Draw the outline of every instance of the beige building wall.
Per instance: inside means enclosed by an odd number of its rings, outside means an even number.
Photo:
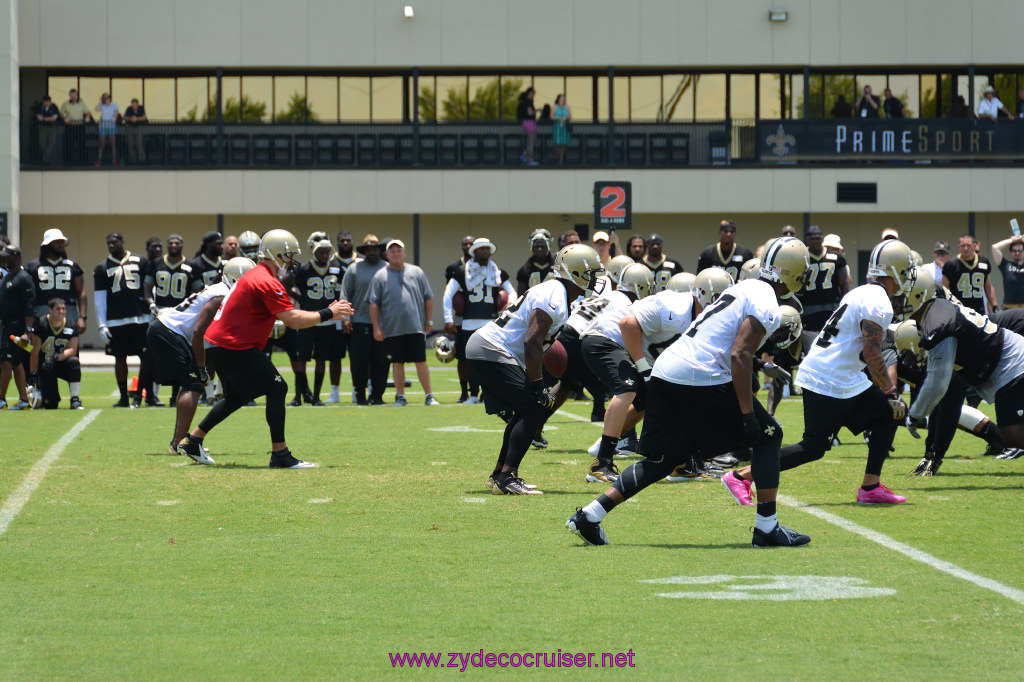
[[[0,212],[7,213],[8,235],[18,236],[20,217],[20,154],[19,131],[20,122],[19,93],[18,0],[0,0],[0,92],[10,94],[6,104],[0,104]]]

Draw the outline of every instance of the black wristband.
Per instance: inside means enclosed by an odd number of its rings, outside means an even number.
[[[536,380],[530,380],[530,386],[531,390],[537,395],[541,395],[545,390],[543,382],[543,379],[538,379]]]
[[[332,319],[334,315],[333,311],[329,308],[325,308],[318,311],[322,322],[328,321]]]

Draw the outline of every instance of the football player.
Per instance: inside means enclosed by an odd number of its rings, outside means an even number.
[[[336,404],[340,402],[340,396],[339,391],[341,371],[341,360],[345,358],[348,349],[351,330],[351,326],[348,320],[343,320],[335,323],[335,342],[338,348],[337,359],[329,361],[329,369],[331,388],[326,404]],[[329,264],[329,273],[336,277],[335,297],[340,298],[340,285],[348,268],[360,259],[354,252],[352,233],[347,230],[342,230],[336,236],[337,249]]]
[[[456,402],[474,404],[479,402],[479,398],[476,397],[479,391],[479,386],[474,377],[470,377],[468,371],[468,364],[464,358],[464,347],[461,355],[457,355],[457,369],[460,385],[460,397]],[[448,265],[445,270],[446,287],[458,271],[464,268],[467,262],[471,260],[469,250],[476,238],[471,235],[467,235],[462,238],[461,245],[463,255],[460,259]],[[462,322],[461,311],[453,310],[452,321],[455,328],[455,335],[447,334],[456,341],[462,328]],[[470,401],[470,392],[474,397]]]
[[[19,246],[7,244],[0,251],[0,260],[7,271],[0,283],[0,355],[0,409],[7,407],[6,397],[10,379],[14,378],[20,401],[7,409],[20,410],[30,407],[26,384],[25,361],[28,357],[26,352],[21,346],[28,343],[35,319],[34,299],[35,292],[31,276],[22,267],[22,252]]]
[[[851,286],[844,256],[827,250],[823,246],[823,232],[819,226],[813,225],[807,228],[805,242],[809,252],[811,265],[806,283],[798,296],[803,308],[802,323],[805,330],[817,332],[821,331],[839,304],[840,299],[847,294]]]
[[[77,329],[79,333],[85,332],[88,310],[88,300],[84,280],[84,273],[80,265],[66,256],[67,238],[59,228],[51,228],[44,232],[38,259],[31,261],[26,268],[33,281],[36,293],[35,304],[37,318],[42,319],[49,314],[48,302],[55,296],[61,298],[65,303],[67,318]]]
[[[959,255],[954,259],[948,260],[942,269],[942,285],[952,291],[963,305],[983,315],[998,309],[994,288],[990,277],[992,270],[991,264],[988,259],[980,256],[976,250],[976,241],[972,235],[966,234],[959,239]]]
[[[244,256],[257,263],[259,259],[259,250],[261,239],[260,235],[252,231],[243,231],[238,238],[238,243],[240,255]]]
[[[501,448],[489,481],[494,494],[537,494],[541,493],[518,476],[518,468],[534,437],[554,408],[554,396],[545,388],[542,373],[543,353],[554,341],[569,315],[570,303],[580,296],[590,296],[603,269],[594,248],[577,243],[560,251],[554,262],[555,279],[532,286],[494,320],[477,330],[467,344],[466,355],[487,394],[496,396],[514,412],[506,425]],[[488,413],[496,413],[489,404]]]
[[[276,319],[293,329],[306,328],[351,314],[351,307],[347,302],[333,301],[319,311],[296,310],[277,275],[280,270],[294,271],[298,266],[297,259],[301,252],[298,240],[286,230],[275,229],[268,232],[261,241],[261,259],[258,265],[244,274],[235,284],[204,335],[204,340],[210,344],[206,354],[215,356],[224,391],[224,400],[218,402],[192,432],[179,443],[178,449],[197,462],[204,457],[203,440],[214,427],[258,395],[267,395],[266,414],[272,444],[270,467],[296,469],[316,466],[293,457],[285,440],[285,404],[287,385],[270,360],[262,352]]]
[[[296,373],[296,400],[292,403],[296,406],[301,404],[299,396],[310,406],[324,406],[319,397],[324,380],[327,361],[340,362],[340,350],[336,325],[332,319],[298,331],[300,371]],[[337,299],[338,280],[337,273],[331,271],[330,262],[333,246],[326,232],[313,232],[307,240],[313,257],[298,269],[295,278],[294,289],[298,296],[300,310],[315,311],[320,309],[328,302]],[[313,390],[310,390],[306,373],[306,365],[311,359],[315,360]]]
[[[367,234],[356,250],[364,257],[350,266],[346,271],[341,284],[340,300],[351,302],[354,310],[350,320],[350,368],[357,405],[384,405],[383,396],[386,386],[389,367],[382,343],[374,339],[372,323],[367,300],[371,284],[376,273],[386,266],[381,257],[381,243],[375,234]],[[368,380],[370,389],[369,402],[367,396]]]
[[[221,257],[225,262],[240,255],[239,251],[238,238],[234,235],[226,235],[222,245],[222,252]]]
[[[147,342],[156,364],[156,380],[183,387],[176,403],[176,416],[174,432],[169,448],[169,454],[178,454],[178,445],[187,435],[204,385],[211,381],[205,362],[204,334],[233,285],[244,273],[257,266],[248,258],[240,257],[227,261],[224,266],[221,279],[216,283],[192,294],[176,306],[164,308],[150,324],[147,331]],[[214,464],[207,451],[200,449],[194,460],[201,464]]]
[[[677,261],[668,258],[662,253],[663,239],[659,234],[653,233],[646,239],[646,256],[640,261],[654,273],[656,292],[665,290],[671,277],[684,271],[683,266]]]
[[[700,454],[704,459],[742,447],[753,447],[752,464],[757,486],[757,511],[752,540],[754,546],[797,546],[809,543],[811,538],[778,524],[776,509],[782,428],[757,401],[751,389],[754,356],[762,344],[779,332],[788,337],[790,330],[782,327],[779,296],[790,296],[801,288],[809,263],[806,247],[796,238],[781,238],[766,252],[760,278],[741,281],[726,290],[715,303],[704,309],[683,335],[656,358],[648,388],[648,406],[640,441],[640,449],[644,459],[629,466],[603,494],[570,517],[565,526],[591,545],[609,544],[600,523],[613,508]]]
[[[554,278],[554,257],[550,252],[552,236],[548,230],[541,228],[533,231],[530,236],[531,256],[517,272],[517,295],[521,296],[531,287]]]
[[[167,239],[167,250],[165,255],[151,263],[144,279],[144,287],[145,297],[152,313],[156,316],[163,308],[176,307],[193,293],[200,290],[205,286],[202,278],[197,276],[192,267],[183,256],[183,238],[177,234],[172,234]]]
[[[202,237],[202,245],[196,253],[194,258],[189,262],[196,276],[202,280],[203,286],[209,286],[218,280],[223,264],[222,257],[223,237],[218,231],[209,231]]]
[[[720,240],[703,251],[699,256],[697,268],[698,273],[707,268],[715,266],[724,268],[736,282],[740,279],[740,268],[748,261],[755,258],[755,254],[744,246],[735,243],[735,238],[737,230],[736,225],[732,220],[725,219],[720,222],[719,232]]]
[[[868,267],[869,283],[850,290],[816,338],[801,364],[796,383],[803,389],[804,433],[800,443],[782,448],[780,468],[784,471],[820,459],[831,447],[836,434],[843,425],[855,434],[870,430],[866,469],[855,499],[861,504],[900,504],[907,500],[880,483],[881,470],[892,445],[897,428],[906,418],[906,409],[883,357],[884,335],[894,315],[893,301],[900,305],[915,282],[916,272],[910,248],[898,240],[889,239],[879,243],[871,252]],[[749,503],[750,469],[745,468],[722,477],[723,482],[739,504]],[[863,372],[866,366],[871,378]]]
[[[515,291],[509,281],[508,273],[500,268],[490,259],[496,248],[487,238],[476,238],[468,249],[469,261],[454,271],[446,286],[442,301],[444,320],[444,333],[455,340],[456,357],[460,367],[465,367],[465,381],[460,374],[462,390],[460,401],[469,404],[478,404],[479,383],[466,362],[466,343],[475,331],[497,317],[503,307],[500,292],[505,292],[505,305],[515,299]],[[453,300],[457,292],[462,292],[465,304],[461,316],[461,327],[456,325]]]
[[[115,360],[115,377],[120,397],[113,407],[129,407],[136,408],[140,406],[144,387],[152,385],[152,363],[146,350],[146,331],[152,316],[144,297],[143,283],[145,259],[126,250],[122,234],[112,231],[106,238],[108,257],[94,268],[94,300],[99,331]],[[130,354],[140,357],[139,388],[130,404],[127,387],[128,372],[127,358]],[[151,395],[147,397],[147,404],[157,406],[156,398]]]
[[[55,297],[48,302],[48,314],[38,319],[31,335],[32,349],[30,360],[31,384],[40,394],[41,404],[44,409],[57,409],[60,401],[58,378],[67,381],[69,385],[70,399],[69,409],[78,410],[84,409],[80,399],[81,367],[77,356],[79,341],[77,327],[69,324],[66,318],[66,306],[63,298]]]

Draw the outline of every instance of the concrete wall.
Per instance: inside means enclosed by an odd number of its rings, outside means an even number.
[[[19,0],[22,66],[155,66],[332,67],[441,66],[691,66],[1002,64],[1013,61],[1008,50],[1019,42],[1019,28],[1024,21],[1024,5],[1003,0],[548,0],[289,0],[76,0]],[[788,22],[769,23],[768,12],[772,7],[789,10]],[[414,5],[415,18],[403,18],[402,5]]]
[[[18,21],[18,0],[1,0],[0,5],[0,92],[10,94],[6,105],[0,104],[0,212],[7,213],[9,235],[15,241],[19,238],[20,208],[19,204],[20,194],[20,156],[19,129],[20,121]]]

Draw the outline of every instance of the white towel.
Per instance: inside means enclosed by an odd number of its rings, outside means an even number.
[[[465,266],[465,278],[467,290],[472,291],[478,288],[482,283],[488,286],[497,287],[501,287],[501,277],[500,270],[494,262],[488,261],[486,265],[482,266],[474,260],[470,259]]]

